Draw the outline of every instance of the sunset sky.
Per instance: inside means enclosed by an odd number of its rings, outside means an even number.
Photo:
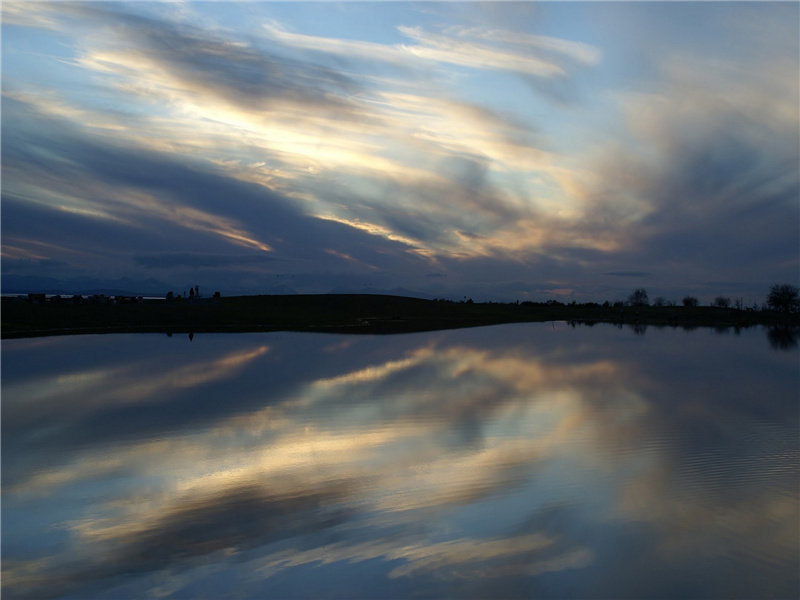
[[[622,300],[636,287],[675,301],[690,293],[706,301],[721,295],[762,303],[771,283],[800,283],[800,3],[323,2],[96,2],[78,3],[2,2],[2,288],[56,285],[69,292],[104,285],[160,294],[197,285],[207,293],[266,293],[282,285],[301,293],[400,288],[457,300]]]

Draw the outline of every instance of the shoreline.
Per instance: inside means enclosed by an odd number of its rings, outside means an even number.
[[[234,333],[277,331],[372,334],[391,334],[530,322],[564,321],[585,324],[602,323],[692,328],[699,327],[723,328],[756,326],[800,327],[800,314],[712,307],[607,307],[593,304],[571,305],[540,303],[478,303],[420,299],[396,296],[345,294],[341,295],[239,296],[192,302],[180,299],[173,302],[147,300],[128,304],[75,304],[68,301],[35,303],[17,299],[2,298],[0,339],[116,333]]]

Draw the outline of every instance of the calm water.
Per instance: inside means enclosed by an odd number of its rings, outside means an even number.
[[[385,337],[282,333],[222,335],[103,335],[3,341],[2,349],[2,598],[475,598],[797,598],[800,593],[799,349],[793,336],[754,328],[742,331],[577,327],[551,322]]]

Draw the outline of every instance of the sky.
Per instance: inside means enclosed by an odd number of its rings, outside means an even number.
[[[101,285],[159,294],[194,287],[227,295],[284,292],[407,290],[439,298],[511,301],[597,301],[625,299],[636,287],[677,302],[688,293],[708,302],[720,295],[762,304],[771,283],[800,283],[800,4],[732,2],[441,2],[125,2],[45,3],[2,2],[2,285],[5,290],[49,286],[72,292]]]

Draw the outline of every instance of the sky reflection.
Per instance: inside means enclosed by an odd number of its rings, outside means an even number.
[[[185,597],[229,594],[235,597],[395,597],[408,595],[474,597],[784,597],[798,593],[798,470],[797,347],[776,353],[761,330],[721,337],[710,330],[649,329],[645,337],[608,325],[581,327],[547,323],[385,337],[279,333],[195,336],[194,340],[145,335],[77,337],[6,341],[3,345],[3,593],[9,597]]]

